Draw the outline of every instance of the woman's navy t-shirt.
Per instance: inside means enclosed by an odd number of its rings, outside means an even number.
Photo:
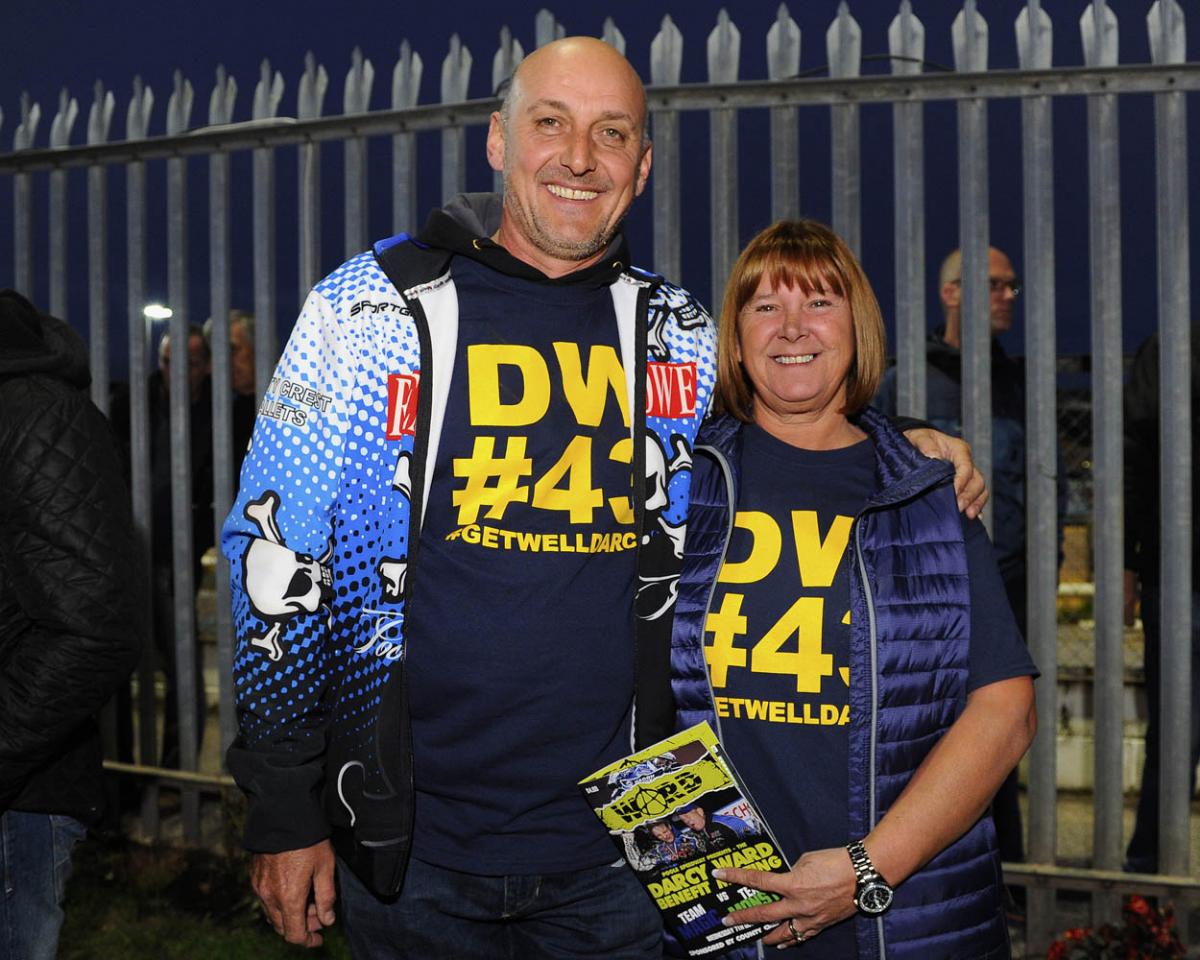
[[[876,488],[876,458],[870,440],[837,450],[811,451],[793,447],[751,424],[744,429],[740,490],[733,534],[708,613],[704,642],[723,743],[791,863],[806,851],[843,846],[851,840],[847,826],[850,635],[849,566],[854,551],[847,549],[852,523]],[[970,579],[971,621],[968,691],[1004,679],[1036,673],[1007,603],[986,533],[978,521],[963,521]],[[854,923],[846,921],[827,929],[800,948],[804,957],[839,958],[855,956]]]

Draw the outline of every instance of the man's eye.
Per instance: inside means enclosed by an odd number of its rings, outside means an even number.
[[[603,134],[606,138],[614,140],[624,140],[625,136],[624,132],[615,128],[608,128],[603,131]]]
[[[538,126],[546,128],[552,128],[558,126],[559,122],[557,118],[549,117],[541,118],[536,122]]]

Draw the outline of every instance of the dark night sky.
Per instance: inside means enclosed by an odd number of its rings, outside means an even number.
[[[262,57],[283,73],[286,86],[279,114],[293,116],[304,51],[312,49],[331,75],[324,112],[338,112],[351,49],[359,45],[376,68],[372,108],[389,106],[391,72],[404,37],[425,60],[420,102],[436,102],[441,62],[454,31],[474,55],[470,96],[491,94],[491,63],[501,25],[508,24],[529,52],[534,46],[534,17],[542,2],[425,4],[229,2],[147,4],[116,0],[104,4],[42,0],[7,0],[0,17],[5,42],[0,61],[0,150],[11,150],[23,89],[42,105],[36,145],[46,146],[60,88],[65,85],[81,103],[71,142],[83,143],[94,81],[100,77],[117,95],[111,139],[122,137],[132,78],[139,73],[156,93],[150,133],[161,133],[174,70],[180,67],[196,88],[192,126],[205,121],[216,64],[220,62],[240,83],[234,120],[247,119]],[[1060,351],[1085,354],[1089,349],[1088,310],[1086,108],[1081,98],[1056,103],[1056,262]],[[1132,347],[1155,326],[1153,100],[1124,97],[1121,106],[1123,285],[1126,347]],[[716,21],[720,0],[616,0],[604,6],[560,4],[555,11],[569,33],[599,34],[604,17],[611,15],[627,39],[627,55],[647,78],[650,42],[668,12],[684,32],[684,82],[705,80],[704,39]],[[888,317],[893,313],[891,109],[875,105],[862,111],[864,261]],[[930,272],[957,240],[955,107],[943,102],[925,108],[927,249]],[[1010,252],[1020,271],[1022,245],[1019,105],[1001,100],[989,109],[992,242]],[[708,215],[707,118],[683,115],[685,193],[682,282],[706,300],[710,286],[706,227]],[[746,240],[770,219],[766,111],[743,111],[740,121],[740,239]],[[801,212],[829,220],[829,111],[812,107],[801,111]],[[277,159],[280,329],[285,331],[297,306],[294,229],[295,152],[284,148]],[[191,317],[207,315],[206,165],[190,164]],[[115,371],[124,368],[124,243],[123,178],[116,169],[109,175]],[[67,317],[81,330],[87,323],[84,173],[70,177],[72,277]],[[765,78],[764,42],[778,3],[727,4],[742,35],[741,77]],[[796,0],[789,6],[802,31],[802,71],[825,64],[825,31],[838,10],[836,0]],[[342,251],[340,147],[323,149],[323,181],[327,192],[322,269],[335,267]],[[991,68],[1016,67],[1013,21],[1023,4],[1015,0],[980,0],[979,9],[989,23]],[[952,66],[950,24],[960,4],[946,0],[914,0],[914,9],[926,26],[926,60]],[[1055,64],[1082,65],[1079,21],[1086,0],[1045,0],[1055,25]],[[382,141],[370,156],[370,236],[391,234],[390,154]],[[1150,0],[1109,0],[1121,23],[1121,62],[1149,62],[1145,20]],[[862,26],[864,55],[886,53],[886,29],[899,4],[890,0],[856,0],[850,8]],[[46,178],[38,174],[35,189],[35,298],[46,304]],[[420,207],[425,212],[439,201],[438,137],[419,137]],[[233,231],[235,304],[252,304],[249,217]],[[0,285],[12,283],[12,190],[6,181],[0,185]],[[637,261],[652,267],[648,196],[635,208],[627,226]],[[468,189],[491,189],[481,128],[468,132]],[[151,235],[161,236],[165,215],[162,163],[151,168]],[[234,155],[234,210],[249,208],[249,156]],[[149,259],[152,292],[165,298],[165,251],[155,241]],[[1195,59],[1200,13],[1188,0],[1189,54]],[[1190,97],[1191,168],[1196,167],[1196,98]],[[1007,346],[1023,353],[1020,314]],[[867,63],[863,72],[887,71],[886,63]],[[1191,207],[1198,209],[1200,189],[1192,182]],[[927,302],[937,303],[931,279]]]

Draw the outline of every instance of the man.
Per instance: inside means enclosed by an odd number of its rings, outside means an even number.
[[[688,832],[695,836],[701,850],[708,852],[735,845],[737,836],[733,829],[725,824],[711,819],[705,808],[697,804],[691,804],[679,811],[676,815]]]
[[[1127,849],[1125,869],[1138,873],[1157,873],[1159,869],[1159,793],[1161,725],[1161,660],[1162,640],[1160,548],[1160,480],[1159,335],[1155,333],[1142,344],[1134,360],[1124,398],[1125,562],[1125,623],[1132,626],[1139,593],[1144,633],[1143,659],[1146,685],[1147,726],[1145,740],[1145,757],[1134,830]],[[1189,797],[1195,793],[1197,765],[1200,761],[1200,593],[1195,588],[1195,579],[1200,570],[1200,537],[1196,536],[1194,523],[1200,472],[1192,468],[1193,507],[1192,560],[1193,581],[1190,650],[1192,696],[1188,766]],[[1200,417],[1200,337],[1193,326],[1191,340],[1191,396],[1193,448]]]
[[[88,400],[88,357],[82,341],[64,322],[38,312],[25,298],[10,290],[0,293],[0,490],[0,694],[0,877],[0,957],[43,958],[55,956],[63,913],[61,904],[74,846],[100,817],[103,800],[100,738],[94,716],[126,678],[140,655],[142,635],[133,585],[138,564],[128,496],[112,434],[101,412]]]
[[[249,797],[246,844],[256,852],[252,878],[274,926],[290,941],[314,946],[333,917],[335,853],[344,919],[356,957],[658,957],[661,931],[657,913],[576,789],[580,777],[671,732],[673,712],[668,676],[669,630],[682,551],[691,444],[711,394],[714,363],[712,321],[688,293],[630,266],[620,221],[645,184],[651,165],[642,85],[625,59],[598,39],[567,38],[539,49],[522,63],[487,135],[488,161],[504,175],[504,196],[462,196],[432,216],[419,238],[395,237],[338,269],[311,293],[265,397],[223,542],[234,572],[240,735],[229,754],[229,767]]]
[[[1014,303],[1022,290],[1008,255],[992,246],[988,252],[990,310],[993,435],[993,543],[1005,590],[1022,635],[1026,635],[1027,615],[1026,552],[1026,471],[1025,388],[1023,367],[1008,356],[997,338],[1011,328]],[[956,249],[944,259],[939,272],[939,294],[944,323],[931,333],[927,342],[927,420],[938,429],[957,436],[962,435],[962,382],[961,353],[962,310],[961,251]],[[995,798],[993,810],[1001,856],[1004,861],[1019,862],[1024,859],[1016,770],[1006,780]],[[894,367],[887,372],[880,394],[880,407],[887,413],[896,414],[896,371]]]

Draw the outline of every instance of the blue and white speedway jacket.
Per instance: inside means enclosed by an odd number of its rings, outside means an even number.
[[[248,798],[245,845],[257,852],[292,851],[331,837],[339,855],[371,888],[384,895],[400,890],[410,845],[413,816],[410,733],[405,688],[405,613],[422,520],[456,352],[457,303],[450,251],[400,235],[344,263],[310,292],[263,400],[235,502],[224,528],[221,547],[230,562],[237,647],[234,662],[239,734],[228,754],[229,769]],[[648,412],[633,422],[633,463],[635,519],[639,539],[634,742],[643,746],[671,733],[674,715],[669,679],[670,629],[682,553],[693,441],[711,395],[715,367],[713,322],[690,295],[652,275],[614,263],[613,297],[631,409]],[[494,232],[498,205],[493,198],[464,197],[445,210],[482,238]],[[624,255],[624,240],[618,239],[609,255]]]

